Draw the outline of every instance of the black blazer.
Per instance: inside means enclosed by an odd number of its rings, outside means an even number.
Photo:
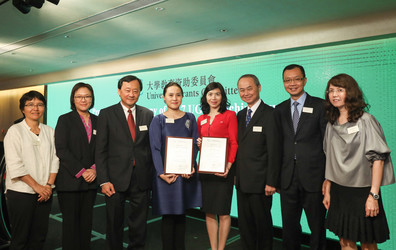
[[[241,191],[247,193],[265,193],[265,185],[278,187],[280,167],[280,141],[278,129],[275,122],[274,109],[261,101],[261,103],[246,128],[245,123],[247,111],[246,108],[237,113],[238,127],[238,150],[236,160],[236,188]]]
[[[327,121],[325,119],[324,100],[307,94],[304,107],[312,108],[312,113],[302,111],[296,133],[294,132],[291,114],[290,99],[283,102],[276,106],[276,112],[283,139],[283,150],[281,176],[281,185],[282,189],[286,189],[290,186],[293,176],[293,172],[297,173],[302,185],[307,192],[316,192],[320,191],[323,183],[325,170],[325,156],[323,150],[323,139]],[[296,155],[296,169],[294,169],[294,156]]]
[[[76,178],[75,176],[82,168],[89,169],[94,164],[95,146],[95,135],[97,116],[90,114],[92,125],[92,135],[91,140],[89,143],[85,128],[81,119],[77,111],[72,111],[59,117],[55,130],[55,143],[57,156],[60,160],[60,165],[55,184],[58,191],[75,191],[92,189],[96,189],[97,185],[96,181],[89,183],[85,182],[84,177]]]
[[[98,120],[96,144],[96,161],[98,181],[99,185],[109,181],[114,185],[116,192],[123,192],[127,190],[131,181],[132,171],[136,171],[138,186],[142,191],[151,188],[153,169],[153,165],[148,134],[149,130],[149,126],[153,118],[153,111],[136,104],[136,118],[135,122],[136,128],[136,134],[135,143],[132,139],[124,112],[120,103],[101,110]],[[135,160],[135,168],[132,167]]]

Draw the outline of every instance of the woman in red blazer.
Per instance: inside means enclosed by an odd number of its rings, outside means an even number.
[[[60,164],[58,176],[56,180],[56,184],[60,209],[62,213],[62,249],[67,250],[83,250],[90,249],[93,207],[95,201],[97,189],[96,176],[96,168],[94,163],[95,150],[96,122],[97,116],[90,113],[89,109],[93,107],[94,103],[94,95],[92,87],[88,84],[84,83],[77,83],[73,88],[71,92],[70,101],[72,111],[59,117],[55,131],[55,143],[57,155],[60,160]]]
[[[202,136],[219,137],[228,137],[228,159],[224,174],[200,174],[202,186],[202,196],[203,204],[202,209],[206,214],[206,224],[212,250],[213,249],[224,249],[231,224],[230,212],[233,189],[234,175],[229,173],[235,158],[238,146],[237,141],[238,126],[235,112],[227,110],[229,104],[223,86],[217,82],[211,82],[205,89],[201,101],[201,107],[203,114],[197,119],[199,133],[198,146],[200,146]]]

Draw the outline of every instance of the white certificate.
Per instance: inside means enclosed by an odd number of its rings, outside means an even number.
[[[193,156],[193,138],[181,137],[173,137],[167,136],[165,157],[164,172],[166,174],[192,174],[193,162],[192,163]]]
[[[199,173],[224,173],[227,161],[227,143],[228,139],[219,137],[202,137],[201,149],[200,154],[198,170]]]

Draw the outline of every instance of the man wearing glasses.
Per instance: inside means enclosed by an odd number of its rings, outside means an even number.
[[[325,229],[324,225],[325,213],[325,209],[322,203],[323,198],[321,190],[324,179],[325,167],[325,156],[323,150],[323,139],[326,126],[324,104],[324,100],[309,95],[303,90],[307,82],[304,69],[301,65],[292,64],[285,67],[283,71],[283,81],[285,90],[290,94],[290,98],[276,106],[276,113],[278,122],[283,138],[283,149],[281,173],[281,205],[283,229],[283,249],[300,249],[300,240],[302,232],[300,222],[302,211],[304,209],[311,232],[310,243],[311,249],[325,249]]]

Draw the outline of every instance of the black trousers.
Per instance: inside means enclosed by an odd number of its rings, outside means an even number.
[[[326,232],[324,223],[325,221],[325,208],[322,202],[323,198],[321,191],[317,192],[306,192],[298,179],[296,174],[294,174],[292,182],[289,188],[281,190],[281,206],[283,230],[283,249],[287,250],[300,249],[302,228],[301,230],[300,220],[303,208],[306,215],[311,234],[310,239],[310,249],[314,250],[321,249],[325,249],[326,237]]]
[[[93,214],[93,207],[95,202],[97,190],[95,189],[90,190],[69,192],[58,191],[58,199],[63,221],[62,224],[62,250],[90,250],[91,235]]]
[[[255,250],[272,249],[273,239],[273,224],[271,214],[272,200],[272,196],[267,196],[264,194],[258,194],[244,193],[238,190],[237,193],[238,215],[238,222],[241,238],[242,247],[246,250]]]
[[[9,217],[11,228],[11,239],[10,250],[24,249],[38,250],[43,249],[48,229],[49,217],[52,201],[52,197],[46,202],[38,202],[38,194],[31,194],[7,190],[6,197]]]
[[[162,215],[162,223],[161,227],[162,235],[162,242],[163,250],[185,250],[185,236],[186,218],[184,214],[180,215]]]
[[[107,249],[112,250],[119,250],[123,249],[124,216],[124,209],[126,200],[129,200],[130,209],[130,213],[127,220],[129,228],[128,236],[129,240],[128,249],[144,249],[146,237],[148,208],[149,200],[149,190],[142,191],[138,188],[135,174],[133,172],[130,186],[126,192],[117,192],[110,197],[105,196],[107,217],[106,236],[106,241]]]

